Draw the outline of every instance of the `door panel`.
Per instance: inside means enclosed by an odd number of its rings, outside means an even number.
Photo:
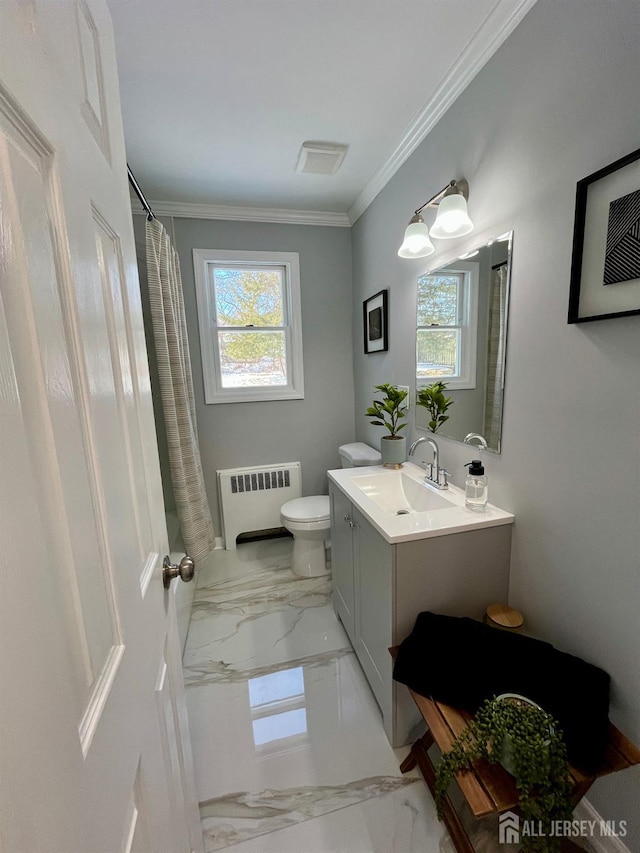
[[[83,447],[83,433],[76,408],[74,382],[65,343],[65,328],[58,293],[60,267],[49,224],[56,214],[50,175],[51,155],[47,145],[24,119],[19,118],[8,100],[0,98],[0,203],[3,215],[2,279],[9,340],[13,356],[14,376],[23,410],[24,429],[40,478],[52,500],[43,513],[56,561],[59,587],[63,591],[69,649],[75,649],[72,684],[77,719],[113,645],[119,645],[119,636],[101,558],[97,525],[92,509],[93,496],[88,471],[75,465],[78,449]],[[84,605],[94,614],[89,623],[82,615]],[[77,518],[76,526],[69,523],[69,512]],[[86,568],[78,573],[78,565]]]
[[[95,230],[97,261],[100,272],[102,292],[113,375],[116,379],[116,394],[121,431],[125,438],[123,450],[126,458],[126,466],[134,511],[134,519],[139,547],[139,558],[141,566],[145,557],[144,543],[149,541],[151,530],[148,506],[145,501],[146,487],[144,472],[139,461],[142,457],[140,432],[137,419],[135,387],[136,377],[132,370],[131,347],[126,320],[122,286],[123,266],[119,237],[96,208],[92,209]]]
[[[144,853],[152,849],[152,835],[150,827],[150,821],[146,806],[144,791],[145,786],[142,777],[142,769],[139,763],[136,774],[131,800],[130,817],[125,826],[126,832],[122,848],[125,853]]]
[[[107,160],[110,160],[109,131],[107,123],[107,116],[100,38],[92,13],[85,0],[76,0],[75,7],[82,75],[84,99],[81,108],[81,113],[89,129]]]
[[[136,266],[110,21],[103,0],[61,0],[57,3],[8,1],[0,5],[0,463],[4,477],[0,497],[0,635],[0,768],[0,848],[16,853],[84,853],[127,850],[174,853],[201,850],[172,595],[162,589],[161,562],[167,542]]]

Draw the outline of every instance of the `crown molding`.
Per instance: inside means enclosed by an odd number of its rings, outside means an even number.
[[[437,90],[405,131],[388,159],[359,194],[348,212],[349,222],[353,225],[388,182],[423,140],[467,86],[535,4],[538,0],[522,0],[509,12],[513,0],[499,0],[491,12],[462,52]],[[506,13],[506,19],[501,21]]]
[[[337,227],[350,227],[351,223],[346,213],[274,208],[257,208],[188,203],[154,200],[150,200],[149,204],[156,216],[160,216],[237,221],[245,221]],[[146,214],[137,199],[132,198],[131,202],[133,214]]]

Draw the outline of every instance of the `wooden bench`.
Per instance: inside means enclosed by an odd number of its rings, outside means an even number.
[[[418,766],[431,793],[435,796],[435,765],[427,752],[434,743],[444,752],[448,752],[456,739],[472,718],[471,714],[465,711],[425,697],[410,690],[411,695],[428,728],[427,732],[413,744],[409,753],[400,766],[401,773],[405,773]],[[491,764],[484,760],[479,760],[468,770],[456,774],[457,783],[469,806],[471,812],[476,818],[513,809],[518,804],[518,794],[513,777],[498,764]],[[572,804],[576,806],[597,778],[640,763],[640,752],[614,725],[610,724],[609,739],[602,765],[594,775],[587,775],[570,765],[570,773],[573,785]],[[474,853],[474,849],[458,814],[447,795],[443,804],[442,817],[458,853]],[[568,839],[563,839],[563,850],[578,850],[582,849]],[[389,650],[395,659],[396,648]]]

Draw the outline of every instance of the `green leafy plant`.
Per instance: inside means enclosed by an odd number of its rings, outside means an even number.
[[[534,821],[537,835],[521,835],[522,849],[528,853],[553,853],[559,849],[559,838],[551,835],[551,823],[557,820],[572,820],[572,811],[570,798],[571,788],[566,747],[557,722],[540,707],[520,698],[506,696],[487,700],[476,713],[473,719],[458,737],[449,752],[443,754],[436,771],[436,804],[440,818],[447,790],[456,773],[468,769],[475,760],[483,758],[492,763],[501,762],[514,777],[519,794],[519,805],[523,821]]]
[[[453,401],[450,397],[446,397],[444,393],[447,388],[446,383],[439,381],[419,390],[417,394],[416,404],[428,409],[431,417],[429,424],[429,430],[434,433],[450,418],[446,413]]]
[[[398,438],[400,430],[406,427],[406,423],[399,422],[406,417],[403,405],[408,391],[399,389],[393,385],[386,383],[375,386],[376,390],[380,391],[386,396],[381,400],[374,400],[371,406],[367,409],[366,416],[370,418],[372,425],[386,426],[391,438]]]

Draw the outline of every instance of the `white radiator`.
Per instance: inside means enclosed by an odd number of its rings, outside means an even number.
[[[301,474],[299,461],[265,466],[218,470],[217,475],[223,528],[226,550],[236,550],[236,538],[239,534],[281,527],[280,509],[283,504],[301,496]]]

